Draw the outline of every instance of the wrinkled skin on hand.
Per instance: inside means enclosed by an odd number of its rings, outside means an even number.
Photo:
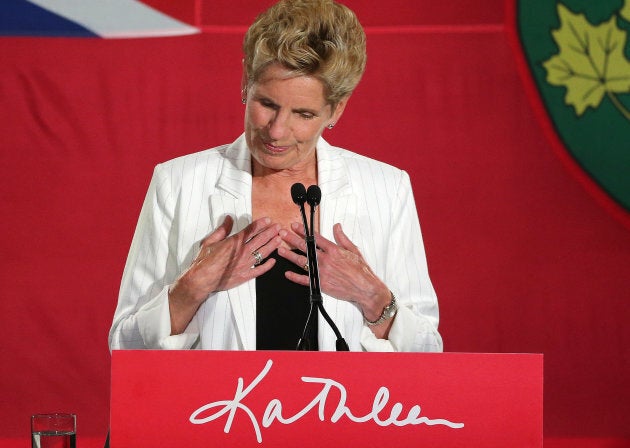
[[[255,266],[256,258],[251,254],[257,250],[265,259],[283,242],[279,236],[280,226],[272,223],[269,218],[261,218],[253,222],[240,232],[230,236],[234,222],[232,217],[227,216],[221,225],[211,233],[201,242],[199,252],[189,267],[172,286],[169,292],[169,304],[171,315],[171,330],[173,335],[183,332],[199,307],[211,293],[232,288],[261,275],[270,270],[276,262],[271,258],[262,264]]]

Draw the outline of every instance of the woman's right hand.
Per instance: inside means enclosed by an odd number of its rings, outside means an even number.
[[[201,242],[199,252],[188,269],[176,280],[169,290],[169,306],[171,318],[171,335],[182,333],[188,325],[199,307],[211,293],[232,288],[261,275],[271,269],[276,262],[273,258],[259,265],[255,265],[256,261],[253,252],[258,251],[264,260],[280,245],[282,240],[279,236],[280,226],[272,223],[269,218],[257,219],[240,232],[229,237],[233,224],[233,217],[227,216],[221,225],[211,233]]]

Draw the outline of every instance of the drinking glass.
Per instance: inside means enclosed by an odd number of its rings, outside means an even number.
[[[63,413],[55,413],[53,414],[35,414],[31,418],[32,448],[76,448],[76,415]]]

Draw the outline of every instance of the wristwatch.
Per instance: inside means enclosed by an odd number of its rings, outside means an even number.
[[[391,301],[388,305],[384,307],[380,317],[373,321],[367,320],[364,315],[364,322],[369,326],[375,326],[380,324],[392,318],[396,315],[398,308],[395,295],[390,291],[391,297]]]

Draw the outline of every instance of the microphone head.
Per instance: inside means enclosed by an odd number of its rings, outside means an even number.
[[[320,188],[316,185],[310,185],[306,193],[306,199],[309,204],[313,207],[318,206],[321,200],[321,192]]]
[[[303,205],[307,198],[307,194],[305,186],[301,183],[294,183],[291,188],[291,196],[294,203],[298,205]]]

